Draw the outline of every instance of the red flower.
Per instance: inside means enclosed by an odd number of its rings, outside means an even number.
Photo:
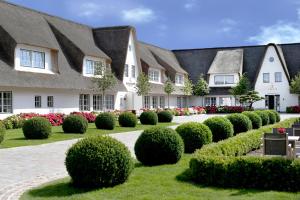
[[[284,128],[279,128],[277,129],[278,133],[283,134],[287,133],[286,132],[286,129]]]

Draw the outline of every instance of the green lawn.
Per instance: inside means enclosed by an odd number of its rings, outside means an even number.
[[[57,127],[52,127],[52,130],[53,134],[47,139],[30,140],[26,139],[23,134],[22,129],[7,130],[6,133],[4,141],[1,143],[0,148],[6,148],[22,146],[37,145],[41,144],[54,142],[58,141],[74,139],[83,137],[92,136],[100,134],[107,134],[125,132],[139,130],[143,130],[150,127],[153,127],[153,125],[143,125],[139,124],[135,127],[133,128],[116,126],[114,130],[102,130],[96,129],[95,124],[90,122],[88,130],[85,134],[64,134],[61,126]],[[176,123],[157,123],[159,124],[155,126],[167,126],[176,125]]]
[[[191,155],[185,155],[178,164],[172,165],[165,165],[154,167],[145,167],[137,164],[128,181],[121,185],[111,188],[100,189],[91,191],[82,190],[73,188],[69,183],[70,179],[68,178],[63,179],[50,183],[29,191],[22,195],[21,200],[37,199],[58,200],[63,200],[102,199],[109,200],[124,199],[133,200],[131,199],[156,200],[166,199],[181,200],[202,200],[216,200],[263,200],[300,199],[300,193],[292,193],[272,191],[249,190],[243,189],[224,189],[209,187],[205,187],[185,181],[186,173],[184,173],[188,167],[188,165]]]

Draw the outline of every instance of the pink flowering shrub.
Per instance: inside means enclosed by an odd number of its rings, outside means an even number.
[[[96,114],[95,114],[91,112],[73,112],[69,114],[74,115],[80,115],[86,119],[89,123],[94,123],[96,119]]]
[[[53,113],[45,114],[29,113],[22,113],[19,115],[21,119],[25,120],[30,119],[34,117],[43,117],[47,119],[51,124],[53,126],[58,126],[62,125],[64,117],[65,117],[65,115],[60,113]]]

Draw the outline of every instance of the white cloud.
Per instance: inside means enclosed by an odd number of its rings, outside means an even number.
[[[300,40],[300,25],[297,21],[297,23],[284,23],[283,21],[279,21],[275,24],[270,26],[261,27],[261,29],[260,33],[255,36],[250,37],[249,36],[248,41],[253,42],[255,42],[259,44],[276,43],[288,43],[299,42]]]
[[[148,8],[133,8],[135,9],[123,10],[122,13],[122,20],[131,23],[145,23],[153,21],[156,17],[154,11]]]
[[[196,0],[187,0],[185,4],[184,3],[184,8],[188,10],[189,10],[195,7],[197,4]]]
[[[87,17],[97,16],[101,16],[102,14],[103,7],[101,5],[91,2],[86,2],[78,6],[77,10],[78,14],[78,16]]]
[[[225,18],[221,20],[220,23],[221,25],[218,31],[224,33],[229,33],[235,30],[237,30],[237,28],[238,22],[230,18]]]

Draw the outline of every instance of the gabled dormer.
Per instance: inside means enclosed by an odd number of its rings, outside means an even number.
[[[208,71],[209,79],[209,86],[212,87],[232,87],[236,85],[238,83],[240,75],[242,74],[243,66],[243,49],[237,49],[233,50],[222,50],[218,51]]]

